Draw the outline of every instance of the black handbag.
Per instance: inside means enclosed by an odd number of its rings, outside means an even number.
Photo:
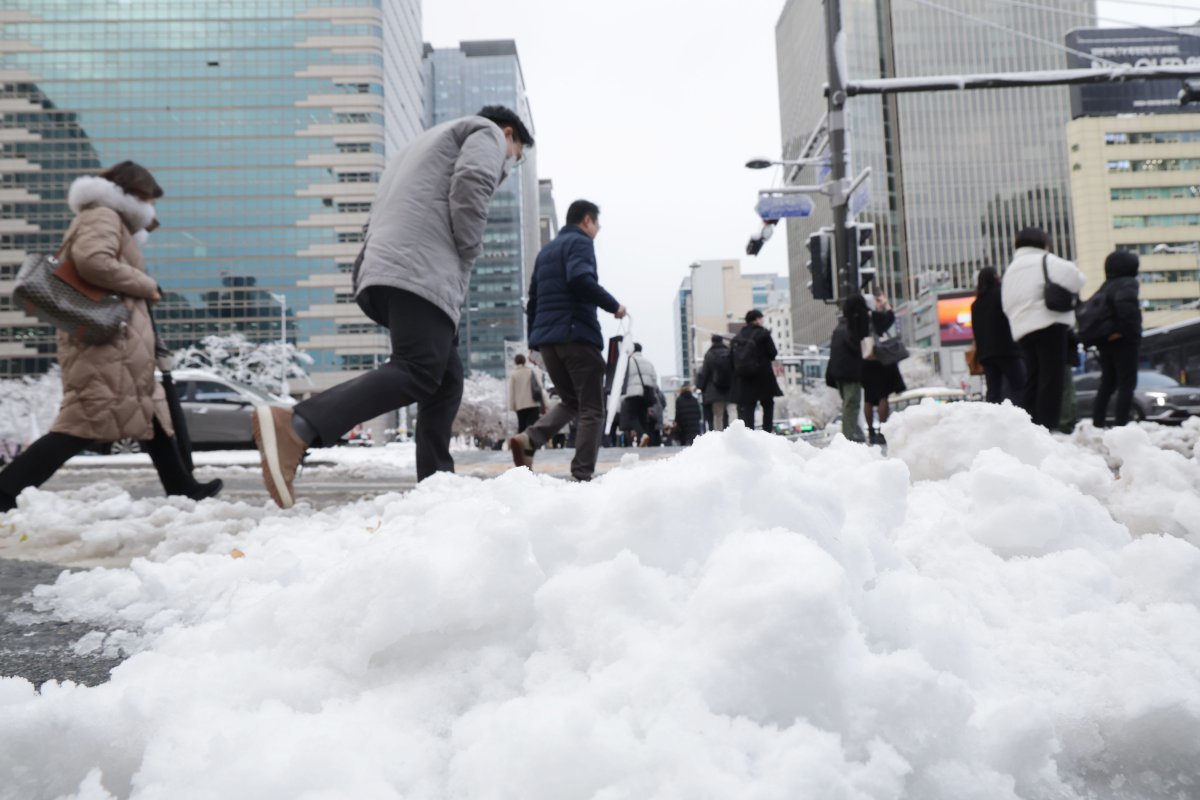
[[[55,255],[31,254],[26,258],[16,278],[12,296],[14,305],[43,322],[54,326],[86,345],[102,345],[113,341],[129,322],[130,312],[120,295],[93,285],[82,279],[71,260],[62,258],[74,237],[73,233]]]
[[[876,337],[874,344],[874,359],[883,365],[888,366],[896,364],[909,357],[909,352],[901,340],[897,338],[882,338]]]
[[[1049,310],[1057,312],[1066,312],[1073,311],[1077,303],[1077,296],[1062,286],[1051,281],[1049,277],[1047,264],[1048,254],[1044,254],[1042,262],[1042,268],[1045,282],[1044,293],[1044,302]]]

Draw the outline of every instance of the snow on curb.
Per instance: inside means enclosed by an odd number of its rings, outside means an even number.
[[[1012,407],[956,404],[907,409],[887,425],[892,458],[837,438],[825,450],[733,426],[669,460],[627,464],[583,486],[515,470],[490,481],[439,475],[412,491],[322,511],[279,512],[222,503],[128,507],[126,519],[161,512],[167,529],[189,513],[230,527],[128,568],[72,573],[35,592],[41,608],[122,632],[80,645],[134,653],[99,687],[0,679],[0,768],[11,796],[150,797],[809,798],[1128,798],[1190,796],[1200,784],[1200,554],[1189,501],[1199,484],[1196,461],[1158,448],[1138,429],[1108,432],[1102,442],[1123,458],[1118,480],[1100,455],[1036,429]],[[38,518],[21,522],[37,535]]]

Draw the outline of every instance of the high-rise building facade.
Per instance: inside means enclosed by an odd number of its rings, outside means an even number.
[[[542,179],[538,180],[539,188],[539,243],[542,248],[555,238],[559,229],[559,224],[553,189],[553,182],[549,179]]]
[[[1078,233],[1078,264],[1088,278],[1086,296],[1104,282],[1104,261],[1108,253],[1118,248],[1136,251],[1141,259],[1140,279],[1145,328],[1150,328],[1196,318],[1200,313],[1196,306],[1200,296],[1200,113],[1081,117],[1068,126],[1075,222]]]
[[[1200,129],[1200,104],[1180,105],[1178,80],[1083,85],[1071,88],[1073,119],[1067,129],[1078,264],[1088,277],[1087,295],[1104,281],[1104,258],[1115,248],[1131,250],[1141,255],[1141,298],[1146,329],[1200,318]],[[1186,28],[1100,28],[1072,30],[1067,38],[1075,67],[1094,67],[1110,61],[1122,64],[1200,64],[1200,23]]]
[[[476,261],[460,325],[460,354],[468,368],[503,378],[506,368],[505,343],[525,340],[524,298],[541,240],[536,148],[526,150],[526,161],[506,179],[493,196],[483,242],[483,252]],[[458,48],[436,49],[426,45],[424,61],[425,77],[425,122],[428,127],[478,112],[483,106],[499,104],[516,111],[536,138],[515,41],[462,42]]]
[[[1065,126],[1070,118],[1069,94],[1065,86],[851,98],[847,108],[851,174],[871,166],[872,175],[858,219],[876,224],[880,285],[898,305],[934,289],[972,287],[979,267],[1006,265],[1017,229],[1034,224],[1049,231],[1056,253],[1073,257]],[[931,3],[901,3],[888,0],[842,0],[846,71],[850,79],[1050,70],[1067,66],[1061,43],[1067,30],[1095,23],[1094,0],[1050,0],[1040,3],[1005,4],[984,0],[960,0],[951,6]],[[795,154],[826,111],[819,76],[826,75],[823,6],[821,0],[788,0],[776,30],[784,156]],[[828,223],[828,210],[818,201],[819,214],[788,226],[796,341],[826,342],[832,329],[832,312],[807,296],[805,238],[819,225]]]
[[[398,147],[420,129],[420,0],[211,0],[188,4],[152,0],[126,4],[94,0],[10,0],[0,14],[0,339],[0,376],[41,372],[54,356],[53,333],[11,308],[11,281],[26,253],[54,251],[71,219],[65,195],[74,178],[129,158],[150,168],[167,194],[157,203],[162,226],[146,244],[147,265],[165,292],[156,312],[161,334],[171,348],[192,344],[208,333],[239,332],[258,342],[286,338],[313,355],[313,389],[325,388],[387,356],[387,341],[352,303],[350,273],[388,146]]]

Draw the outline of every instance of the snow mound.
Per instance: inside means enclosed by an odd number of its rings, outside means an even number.
[[[735,426],[668,460],[625,464],[590,484],[571,484],[521,470],[488,481],[439,475],[406,495],[389,495],[322,512],[260,514],[208,501],[193,514],[238,517],[238,530],[163,560],[69,574],[35,593],[40,608],[117,631],[79,645],[133,653],[100,687],[0,678],[0,797],[129,797],[688,798],[1135,798],[1195,796],[1200,783],[1200,552],[1185,531],[1152,531],[1156,519],[1183,525],[1182,493],[1196,493],[1189,459],[1152,448],[1134,428],[1104,435],[1125,460],[1118,481],[1100,456],[1035,428],[1013,408],[961,404],[908,409],[888,424],[893,459],[838,437],[824,450]],[[1143,481],[1181,504],[1132,530],[1117,515],[1132,515]]]

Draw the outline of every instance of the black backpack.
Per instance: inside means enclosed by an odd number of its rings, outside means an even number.
[[[731,348],[732,354],[731,358],[734,370],[738,376],[745,378],[752,378],[757,376],[762,372],[763,362],[757,342],[749,336],[743,336],[739,333],[731,342]]]
[[[731,389],[732,379],[730,372],[729,358],[714,357],[716,358],[708,359],[711,363],[706,373],[715,388],[721,392]]]
[[[1078,306],[1076,312],[1079,340],[1086,347],[1093,347],[1107,342],[1109,337],[1117,331],[1117,319],[1106,289],[1102,286],[1092,297]]]

